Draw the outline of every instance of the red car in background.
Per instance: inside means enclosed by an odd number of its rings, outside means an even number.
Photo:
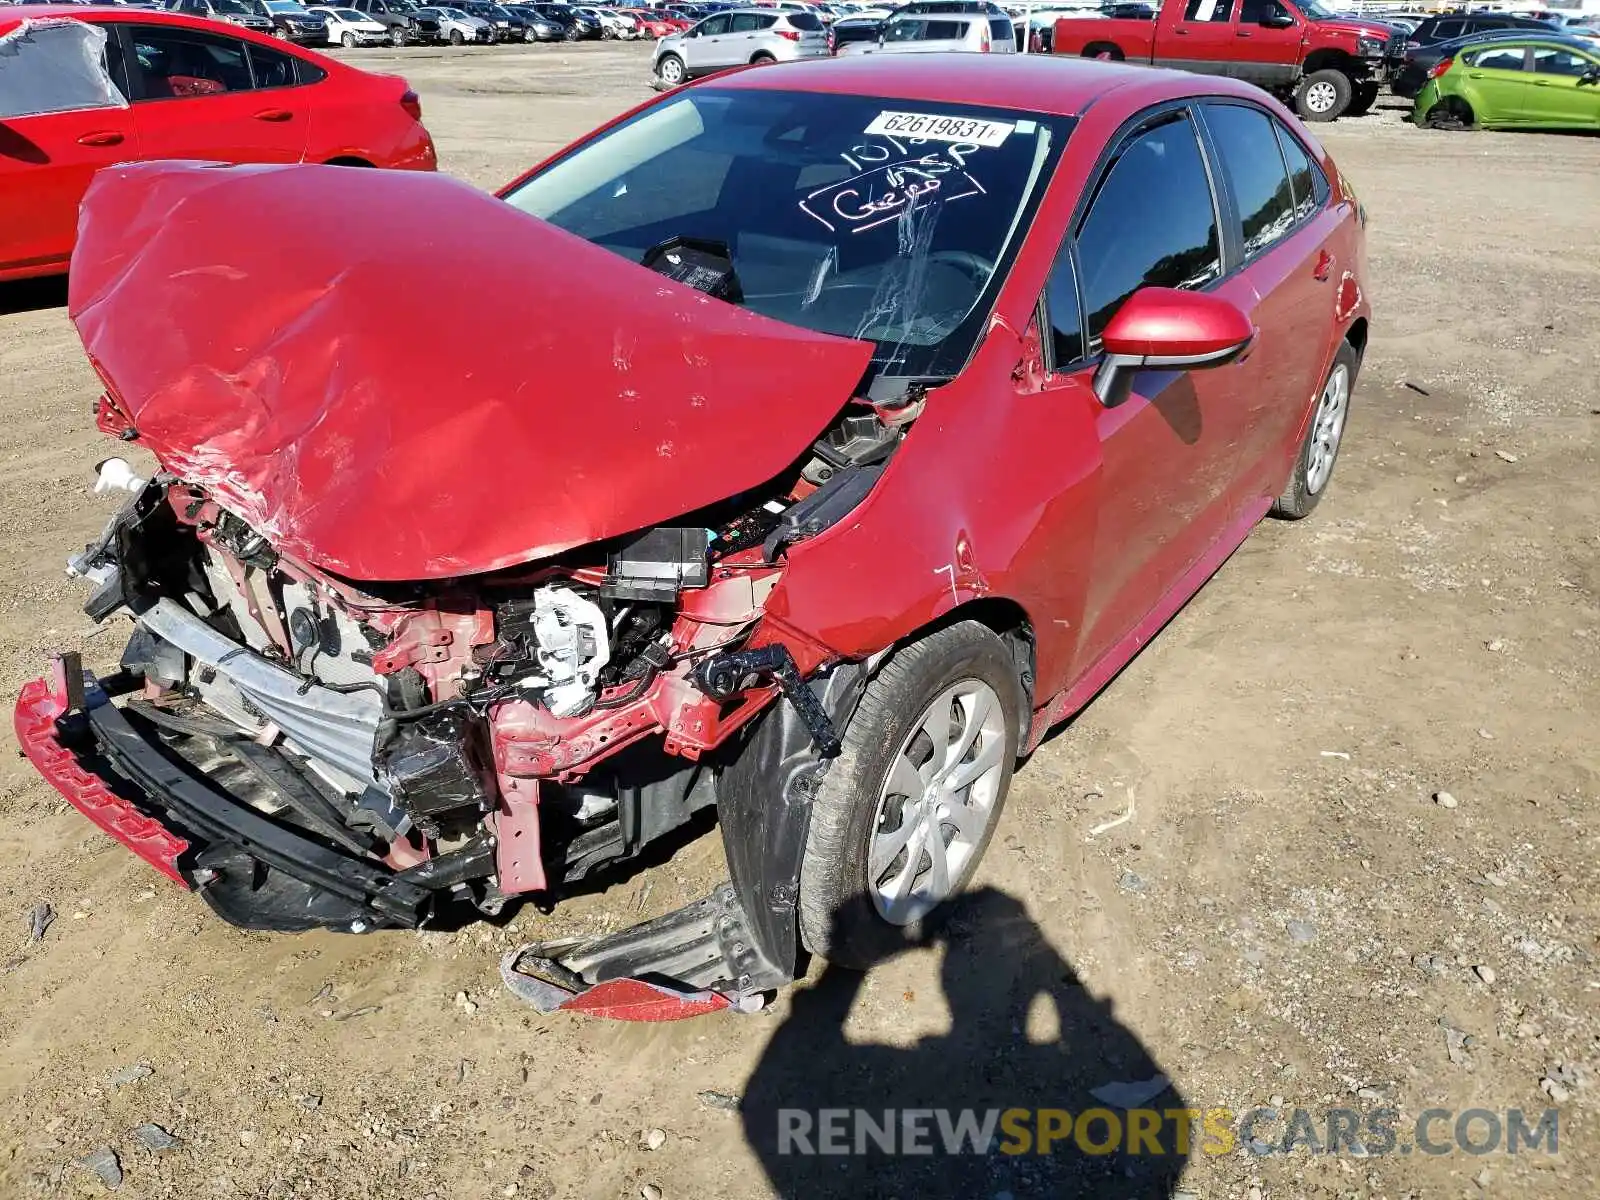
[[[65,272],[75,240],[79,204],[96,170],[112,163],[152,159],[195,159],[226,162],[325,163],[432,171],[437,166],[432,140],[420,120],[420,101],[402,78],[364,71],[238,27],[167,12],[130,7],[27,6],[0,13],[0,42],[15,51],[0,57],[0,281]]]
[[[656,10],[633,8],[624,8],[617,11],[634,19],[646,36],[654,38],[664,37],[682,28],[687,27],[687,23],[680,23],[670,19]]]

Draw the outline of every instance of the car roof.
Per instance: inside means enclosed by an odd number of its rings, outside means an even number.
[[[1060,116],[1076,116],[1111,92],[1145,92],[1152,103],[1163,98],[1186,95],[1222,95],[1258,98],[1263,94],[1253,86],[1221,77],[1075,57],[1040,54],[993,56],[952,51],[901,55],[851,55],[738,70],[706,81],[716,87],[867,95],[917,102],[979,105]]]
[[[92,5],[55,4],[39,5],[30,4],[0,7],[0,29],[5,29],[22,20],[37,20],[49,18],[69,18],[93,22],[101,20],[116,19],[179,25],[188,25],[199,28],[212,29],[218,25],[217,21],[162,9],[151,9],[113,5]],[[241,33],[245,31],[230,28],[230,33]]]
[[[1556,30],[1545,32],[1532,29],[1522,29],[1510,34],[1489,38],[1481,34],[1469,35],[1438,44],[1447,47],[1456,47],[1463,50],[1477,45],[1512,46],[1539,44],[1546,44],[1563,48],[1586,50],[1593,54],[1596,49],[1594,43],[1586,39],[1566,35]]]

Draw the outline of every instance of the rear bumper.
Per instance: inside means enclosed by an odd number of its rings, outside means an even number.
[[[358,931],[383,926],[420,926],[431,910],[432,892],[376,862],[346,853],[272,819],[201,780],[175,763],[108,698],[97,680],[84,679],[76,654],[56,657],[51,676],[25,685],[15,708],[15,730],[24,753],[50,784],[96,825],[169,878],[200,893],[224,919],[245,928],[291,930],[321,927]]]

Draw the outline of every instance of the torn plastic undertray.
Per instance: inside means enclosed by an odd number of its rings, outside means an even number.
[[[792,973],[767,961],[756,947],[732,883],[723,883],[708,896],[678,910],[611,935],[588,940],[571,939],[520,946],[502,958],[501,975],[508,989],[544,1014],[565,1009],[618,1020],[653,1021],[681,1019],[727,1008],[754,1013],[765,1006],[765,993],[791,981]]]

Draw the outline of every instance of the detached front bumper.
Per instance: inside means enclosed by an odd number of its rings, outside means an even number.
[[[75,653],[55,657],[50,675],[24,685],[15,710],[15,729],[21,749],[44,778],[93,823],[179,885],[198,891],[222,918],[247,929],[296,930],[321,927],[361,931],[382,926],[416,927],[432,912],[432,891],[407,875],[329,845],[270,818],[198,778],[176,762],[109,699],[116,682],[86,676]]]

